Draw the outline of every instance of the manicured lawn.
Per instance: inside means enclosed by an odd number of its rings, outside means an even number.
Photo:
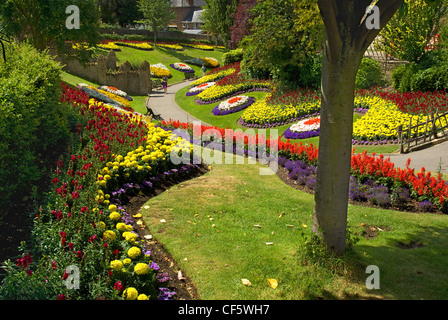
[[[142,210],[145,222],[156,239],[162,242],[197,286],[202,299],[316,299],[320,297],[327,299],[381,298],[388,299],[447,299],[448,266],[445,262],[448,249],[445,244],[447,240],[448,217],[429,214],[415,214],[353,205],[349,205],[348,220],[351,232],[361,240],[354,245],[354,250],[341,259],[311,261],[305,253],[304,239],[301,235],[302,230],[308,237],[311,233],[313,206],[313,196],[287,186],[275,175],[259,175],[259,169],[263,166],[258,164],[212,164],[212,170],[203,176],[177,185],[146,203]],[[368,265],[377,265],[380,271],[380,289],[366,289],[365,283],[368,276],[365,272]],[[361,236],[365,226],[378,226],[377,236],[368,240]],[[415,242],[424,246],[412,249],[402,249],[399,244],[410,244]],[[266,280],[271,278],[279,282],[277,289],[272,289]],[[253,285],[249,287],[242,284],[241,279],[248,279]]]

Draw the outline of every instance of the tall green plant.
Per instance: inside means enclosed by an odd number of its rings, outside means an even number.
[[[155,44],[157,40],[157,33],[167,26],[170,20],[175,18],[175,14],[171,7],[170,1],[164,0],[139,0],[138,5],[138,10],[142,12],[144,18],[140,22],[148,26],[153,33],[154,39]]]
[[[389,54],[402,60],[413,62],[420,62],[428,52],[426,48],[431,38],[437,31],[441,19],[447,12],[448,8],[445,1],[441,0],[430,1],[422,0],[405,0],[404,5],[394,16],[386,27],[380,32],[380,48]]]

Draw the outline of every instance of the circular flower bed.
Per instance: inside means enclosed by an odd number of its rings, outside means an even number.
[[[206,89],[210,88],[211,86],[215,85],[215,82],[208,82],[192,87],[186,94],[186,96],[190,96],[199,94],[200,93]]]
[[[311,118],[302,120],[297,123],[290,126],[283,134],[284,137],[288,139],[303,139],[318,136],[320,127],[320,117]]]
[[[189,66],[183,63],[174,63],[169,65],[175,70],[180,71],[186,73],[194,73],[194,70]]]
[[[256,101],[255,100],[255,99],[251,97],[247,96],[236,96],[222,102],[211,111],[215,115],[225,115],[237,112],[242,110],[246,108]]]

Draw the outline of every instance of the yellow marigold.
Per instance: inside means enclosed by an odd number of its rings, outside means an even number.
[[[116,271],[119,271],[122,267],[123,269],[123,265],[122,261],[118,260],[114,260],[110,262],[110,268],[111,268]]]
[[[149,300],[149,297],[148,296],[144,294],[140,294],[137,299],[138,300]]]
[[[144,263],[137,263],[134,268],[134,272],[138,275],[143,275],[148,274],[150,269],[149,268],[148,264]]]
[[[126,300],[136,300],[138,296],[138,291],[133,287],[129,287],[124,290],[122,297]]]
[[[132,259],[134,259],[140,256],[141,254],[141,250],[139,248],[134,246],[135,247],[131,247],[127,252],[128,256]]]
[[[115,232],[111,231],[113,230],[108,230],[103,233],[103,235],[104,239],[109,241],[113,241],[114,240],[116,236]]]
[[[120,219],[121,217],[121,216],[118,212],[114,211],[115,212],[112,212],[109,216],[110,219],[114,221],[116,221]]]
[[[120,231],[121,232],[127,231],[126,230],[126,224],[122,222],[120,222],[116,224],[116,229]]]
[[[100,229],[105,230],[106,226],[106,225],[103,221],[99,221],[101,222],[97,222],[99,223],[97,224]]]
[[[137,235],[137,234],[130,232],[128,232],[125,237],[126,241],[132,244],[134,244],[138,236]]]
[[[124,258],[126,259],[123,259],[123,265],[127,265],[131,263],[132,261],[132,260],[128,258]]]

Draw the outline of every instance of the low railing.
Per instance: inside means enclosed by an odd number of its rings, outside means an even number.
[[[430,114],[426,117],[426,121],[420,122],[415,125],[412,125],[412,117],[410,118],[409,125],[405,128],[401,125],[397,127],[399,146],[400,144],[400,153],[406,153],[417,146],[422,145],[437,139],[444,137],[448,137],[448,122],[447,118],[448,114],[448,111],[440,114],[437,109],[436,111]],[[446,121],[444,126],[435,127],[437,122],[441,123],[442,118]],[[419,130],[420,126],[425,128],[423,132],[419,134]]]

